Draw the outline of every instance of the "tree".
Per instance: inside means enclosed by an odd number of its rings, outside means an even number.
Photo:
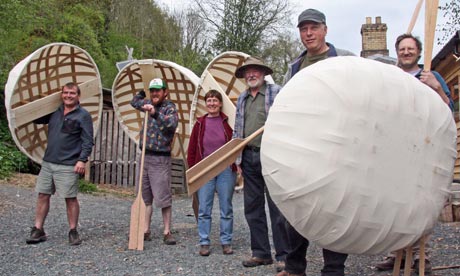
[[[258,1],[244,0],[194,0],[194,3],[198,10],[200,17],[208,23],[214,35],[211,44],[214,51],[218,53],[225,51],[241,51],[250,54],[258,54],[261,42],[272,34],[279,32],[289,23],[290,13],[288,2],[287,0],[262,0]]]
[[[438,40],[438,44],[443,44],[449,40],[453,35],[456,31],[460,30],[460,2],[457,0],[452,0],[445,3],[445,5],[439,8],[442,12],[443,17],[447,18],[447,23],[443,25],[437,25],[441,28],[437,30],[442,31],[442,36]]]
[[[289,33],[279,34],[278,36],[263,43],[260,55],[263,59],[273,70],[272,76],[275,82],[281,84],[283,81],[285,73],[287,70],[288,64],[294,60],[305,48],[301,43],[293,34]]]

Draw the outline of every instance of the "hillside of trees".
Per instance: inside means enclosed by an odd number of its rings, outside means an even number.
[[[97,64],[104,87],[110,88],[117,73],[116,62],[126,60],[128,56],[126,47],[134,48],[133,59],[146,59],[151,58],[171,61],[190,69],[199,77],[207,65],[216,55],[228,50],[239,51],[262,57],[274,70],[273,77],[277,83],[281,82],[288,63],[304,49],[293,33],[294,29],[287,18],[291,18],[289,0],[234,1],[222,0],[191,0],[191,5],[181,11],[165,11],[153,0],[2,0],[0,5],[0,93],[0,166],[5,167],[3,156],[10,156],[10,150],[16,148],[9,134],[4,103],[4,90],[9,71],[20,61],[38,48],[53,42],[66,42],[77,46],[87,51]],[[457,0],[451,0],[440,10],[450,22],[440,29],[448,34],[443,40],[449,39],[452,33],[460,27],[459,15],[460,5]],[[25,162],[18,153],[18,160],[14,161],[11,166]]]

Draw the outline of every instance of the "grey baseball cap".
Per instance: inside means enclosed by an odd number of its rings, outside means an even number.
[[[319,23],[323,23],[326,24],[326,19],[325,15],[321,12],[315,9],[306,9],[308,10],[304,10],[299,16],[298,19],[298,23],[297,27],[298,27],[305,21],[311,21]]]

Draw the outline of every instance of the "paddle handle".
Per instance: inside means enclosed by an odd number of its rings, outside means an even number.
[[[437,16],[439,0],[426,0],[425,7],[425,38],[424,42],[425,46],[424,57],[424,71],[431,71],[431,65],[432,55],[434,40],[435,31]]]
[[[418,16],[420,12],[421,6],[423,2],[423,0],[419,0],[417,4],[411,19],[410,23],[406,32],[407,34],[411,34],[417,20]]]

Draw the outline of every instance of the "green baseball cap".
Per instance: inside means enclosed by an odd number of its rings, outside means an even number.
[[[160,78],[155,78],[151,80],[149,85],[149,89],[163,89],[167,88],[166,83]]]

